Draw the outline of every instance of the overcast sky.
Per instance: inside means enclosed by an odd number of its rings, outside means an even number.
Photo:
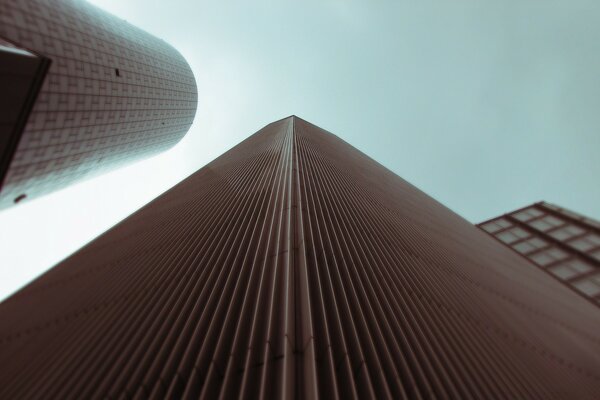
[[[198,82],[199,100],[195,123],[184,139],[171,151],[0,213],[0,296],[1,300],[164,191],[271,121],[295,114],[334,133],[474,223],[543,199],[600,219],[600,164],[597,153],[600,148],[600,1],[505,0],[405,1],[261,1],[243,2],[183,0],[96,0],[92,2],[174,45],[190,63]]]

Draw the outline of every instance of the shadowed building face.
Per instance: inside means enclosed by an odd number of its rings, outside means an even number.
[[[84,1],[0,0],[0,106],[0,210],[20,201],[48,193],[80,180],[170,148],[182,138],[191,126],[197,107],[197,90],[193,74],[185,59],[170,45]]]
[[[0,304],[0,398],[54,397],[249,398],[325,398],[595,399],[600,391],[600,315],[595,307],[451,211],[333,135],[297,117],[271,123],[152,202]]]

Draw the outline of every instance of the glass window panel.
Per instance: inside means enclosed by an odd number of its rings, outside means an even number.
[[[563,241],[572,237],[573,235],[563,229],[559,229],[555,231],[549,233],[549,235],[558,240]]]
[[[502,229],[499,225],[494,222],[490,222],[482,226],[482,228],[486,231],[490,233],[493,233],[501,229]]]
[[[574,283],[574,286],[580,291],[589,296],[595,296],[599,294],[600,294],[600,285],[599,285],[595,282],[589,279],[588,280],[584,280]]]
[[[567,266],[563,265],[559,265],[559,266],[552,267],[549,269],[551,273],[564,280],[568,279],[576,275],[576,272],[571,269]]]
[[[493,221],[501,227],[504,228],[506,228],[512,225],[508,220],[502,218],[495,221]]]
[[[528,232],[518,227],[517,227],[510,229],[510,232],[516,236],[521,239],[530,236]]]
[[[568,265],[575,270],[580,273],[584,273],[589,271],[593,269],[594,268],[587,263],[582,260],[578,259],[574,259],[567,262]]]
[[[539,238],[533,238],[528,241],[533,247],[537,248],[541,248],[546,246],[547,244],[547,242]]]
[[[482,226],[483,229],[490,233],[494,233],[498,231],[509,227],[512,226],[510,222],[504,219],[496,219],[498,220],[491,221]]]
[[[528,224],[534,228],[539,230],[542,231],[546,231],[552,228],[553,226],[548,223],[542,219],[543,220],[536,220],[529,223]]]
[[[530,220],[539,216],[543,214],[543,213],[538,210],[534,208],[530,208],[525,210],[524,210],[512,215],[515,218],[523,222]]]
[[[532,218],[524,211],[522,211],[512,215],[514,217],[520,221],[523,222],[528,221]]]
[[[564,241],[578,234],[577,231],[579,229],[582,232],[584,231],[576,227],[572,226],[566,226],[568,227],[559,228],[550,232],[549,235],[553,237],[558,240]],[[576,228],[574,229],[569,229],[571,228]]]
[[[590,242],[595,246],[600,246],[600,236],[599,236],[595,234],[590,234],[585,236],[589,242]]]
[[[585,230],[577,226],[573,225],[569,225],[565,228],[574,235],[577,235],[582,234]]]
[[[552,257],[558,260],[560,260],[565,258],[569,255],[562,250],[558,248],[554,247],[550,249],[549,248],[548,252]]]
[[[512,215],[512,216],[520,221],[524,222],[527,221],[532,218],[526,211],[522,211],[517,213]]]
[[[545,266],[555,261],[552,257],[545,252],[542,252],[544,251],[534,254],[530,257],[532,261],[533,261],[539,265],[544,266]]]
[[[564,222],[560,219],[553,216],[547,216],[543,218],[544,221],[553,226],[559,226],[563,224]]]
[[[518,240],[518,237],[509,231],[504,231],[497,235],[497,238],[502,241],[509,244]]]
[[[552,246],[551,248],[537,252],[530,257],[532,260],[540,265],[544,266],[556,261],[560,261],[568,256],[566,253],[559,249]]]
[[[530,208],[526,211],[530,212],[528,213],[534,217],[537,217],[543,215],[543,212],[542,212],[536,208]]]
[[[527,240],[526,242],[522,242],[517,244],[514,246],[512,247],[516,250],[521,253],[527,253],[533,251],[531,250],[535,250],[535,247],[531,245]]]
[[[581,238],[573,240],[569,242],[568,241],[569,245],[578,250],[582,251],[586,251],[594,247],[595,246],[591,243],[584,237],[585,238]]]

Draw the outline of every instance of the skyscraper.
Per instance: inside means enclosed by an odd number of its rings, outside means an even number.
[[[0,144],[0,208],[53,191],[74,182],[164,150],[178,142],[191,126],[197,106],[197,90],[192,71],[183,57],[170,45],[84,1],[72,0],[0,0]]]
[[[600,222],[546,202],[539,202],[504,215],[484,222],[478,226],[504,244],[518,252],[538,266],[581,294],[600,307]]]
[[[51,398],[317,398],[596,399],[600,389],[600,316],[595,307],[509,249],[337,137],[299,118],[291,117],[270,124],[123,221],[0,304],[0,398],[23,398],[41,395]]]

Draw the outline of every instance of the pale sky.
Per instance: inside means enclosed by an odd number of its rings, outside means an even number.
[[[350,0],[210,2],[195,0],[96,0],[92,2],[174,45],[190,63],[198,83],[199,101],[195,123],[182,141],[167,153],[0,212],[0,300],[7,296],[152,199],[268,123],[293,114],[333,132],[470,221],[477,222],[543,199],[600,220],[600,163],[598,159],[600,137],[600,1],[515,0],[359,1]]]

